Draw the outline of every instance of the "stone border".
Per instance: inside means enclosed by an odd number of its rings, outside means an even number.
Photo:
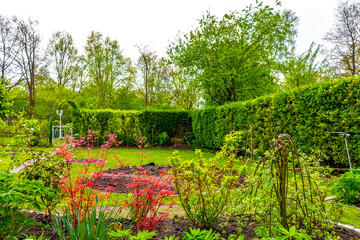
[[[341,223],[337,223],[337,225],[348,229],[351,230],[355,231],[360,233],[360,228],[357,228],[351,225]]]

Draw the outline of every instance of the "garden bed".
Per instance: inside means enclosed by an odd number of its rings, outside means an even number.
[[[167,218],[158,230],[158,234],[153,239],[164,239],[165,236],[169,236],[173,235],[178,236],[180,240],[186,231],[188,231],[190,227],[193,227],[190,221],[181,216],[175,216],[172,218]],[[213,231],[219,233],[222,238],[226,239],[232,234],[238,234],[238,230],[239,226],[236,217],[232,217],[227,219],[224,217],[222,217],[219,224],[214,227]],[[360,233],[338,226],[334,227],[334,233],[342,239],[345,240],[360,239]],[[44,231],[46,231],[44,235],[52,240],[57,240],[58,238],[56,231],[51,229],[44,229],[38,226],[32,228],[26,229],[26,234],[33,234],[38,236]],[[247,226],[242,232],[244,239],[253,239],[258,237],[255,233],[254,229],[260,225],[255,221],[251,219]],[[39,223],[47,224],[51,225],[54,224],[54,219],[51,219],[43,214],[37,214],[33,212],[28,215]],[[136,232],[135,228],[133,228],[134,235]],[[318,237],[313,239],[319,239]]]
[[[120,193],[128,193],[132,190],[125,187],[132,182],[131,177],[139,176],[139,168],[135,166],[132,167],[126,166],[119,168],[106,170],[102,172],[102,177],[97,180],[95,186],[96,189],[103,190],[110,185],[115,188],[113,192]],[[258,237],[255,232],[255,228],[261,225],[249,216],[249,221],[239,224],[236,217],[232,217],[228,218],[222,217],[217,225],[212,229],[217,233],[219,233],[221,238],[227,239],[232,234],[240,234],[244,235],[244,239],[253,239]],[[165,236],[170,236],[174,235],[181,239],[185,232],[189,230],[190,227],[194,227],[190,221],[183,216],[173,215],[173,217],[165,219],[164,224],[163,222],[157,230],[158,234],[153,239],[164,239]],[[32,234],[38,236],[43,232],[45,232],[45,236],[50,239],[58,239],[57,232],[50,227],[45,229],[40,226],[35,226],[35,227],[23,229],[24,233],[28,235]],[[160,176],[161,173],[165,171],[167,172],[171,169],[171,165],[157,165],[153,163],[148,163],[150,164],[140,166],[151,176]],[[340,237],[340,239],[345,239],[349,240],[354,239],[360,239],[360,233],[355,231],[338,226],[334,227],[334,234]],[[29,214],[29,217],[33,218],[35,221],[50,226],[54,224],[54,219],[51,219],[43,214],[38,214],[33,212]],[[244,175],[239,178],[239,183],[244,183],[245,175]],[[134,226],[133,228],[133,234],[137,234]],[[238,229],[243,229],[241,233],[238,232]],[[244,224],[248,227],[243,228]]]
[[[133,191],[125,186],[132,183],[131,177],[139,176],[139,167],[135,166],[131,167],[127,166],[124,166],[119,168],[113,169],[109,169],[101,172],[101,177],[95,181],[95,185],[94,188],[99,190],[104,191],[109,187],[114,187],[112,192],[119,193],[129,193]],[[157,165],[151,162],[151,163],[141,166],[146,172],[152,176],[158,176],[165,171],[166,173],[171,169],[171,165]],[[243,184],[245,180],[246,175],[242,175],[239,178],[238,184]]]

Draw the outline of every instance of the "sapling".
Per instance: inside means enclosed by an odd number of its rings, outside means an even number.
[[[171,190],[171,182],[174,178],[172,176],[167,174],[164,170],[159,177],[152,176],[145,171],[142,167],[137,167],[140,171],[140,175],[137,177],[132,177],[132,184],[128,184],[127,187],[133,189],[133,194],[131,198],[127,203],[131,210],[133,219],[136,219],[136,226],[138,230],[147,230],[151,231],[158,227],[160,223],[164,221],[164,219],[170,214],[166,213],[159,214],[159,210],[160,206],[165,204],[167,201],[171,200],[167,208],[171,208],[173,203],[174,191]]]

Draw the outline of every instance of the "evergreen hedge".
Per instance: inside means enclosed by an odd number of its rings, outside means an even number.
[[[155,111],[151,110],[139,111],[73,109],[73,123],[74,133],[84,134],[89,130],[97,131],[103,136],[109,133],[117,133],[123,139],[135,139],[138,135],[139,130],[151,145],[158,145],[160,141],[160,135],[166,132],[170,139],[175,138],[182,138],[186,132],[193,132],[196,138],[195,144],[200,148],[219,150],[223,144],[224,136],[234,130],[247,131],[251,125],[253,140],[253,147],[259,150],[260,154],[264,153],[269,147],[276,134],[286,133],[293,137],[299,150],[307,154],[319,154],[324,164],[335,166],[349,166],[343,137],[332,136],[328,132],[341,131],[353,133],[348,140],[352,162],[356,166],[360,157],[360,136],[359,132],[360,120],[359,106],[360,92],[360,78],[347,78],[301,87],[287,92],[283,92],[243,102],[237,102],[226,105],[193,111]]]
[[[313,153],[319,154],[326,165],[349,166],[343,137],[330,136],[329,132],[341,131],[354,133],[348,139],[352,162],[357,165],[360,155],[360,136],[359,132],[360,122],[359,102],[360,96],[360,78],[348,78],[301,87],[288,92],[283,92],[243,102],[237,102],[226,105],[194,111],[193,116],[193,129],[198,147],[210,149],[218,149],[223,145],[224,136],[233,130],[247,131],[251,124],[253,139],[253,146],[262,153],[267,150],[275,134],[287,133],[294,138],[297,147],[303,152],[308,154]]]
[[[110,133],[116,133],[120,139],[126,141],[124,143],[135,142],[139,135],[139,131],[147,139],[147,143],[153,145],[158,145],[161,143],[161,139],[160,135],[166,132],[168,139],[167,143],[169,143],[172,138],[183,138],[185,133],[192,131],[190,111],[159,111],[155,110],[137,111],[127,111],[103,109],[98,109],[94,110],[88,109],[78,109],[73,109],[73,123],[74,133],[82,135],[86,134],[90,130],[99,132],[100,136],[105,136]]]

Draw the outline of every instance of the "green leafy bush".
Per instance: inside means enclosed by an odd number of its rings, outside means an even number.
[[[195,140],[195,136],[193,132],[186,132],[184,136],[184,140],[187,145],[192,148],[193,146],[193,144]]]
[[[347,204],[356,204],[360,203],[360,174],[356,173],[353,173],[349,171],[339,177],[335,182],[332,188],[332,191],[336,196],[338,200],[342,201]]]
[[[179,153],[175,151],[171,159],[172,165],[172,171],[175,178],[174,182],[176,191],[178,193],[179,199],[185,211],[187,217],[195,226],[209,229],[218,223],[219,217],[223,215],[230,200],[231,192],[234,189],[238,179],[238,175],[233,170],[233,159],[231,158],[226,159],[226,162],[224,167],[219,166],[218,158],[213,158],[209,160],[204,159],[200,150],[197,150],[198,159],[188,161],[184,161],[178,154]]]
[[[158,135],[157,140],[158,143],[163,146],[164,145],[168,145],[170,141],[168,134],[166,132],[162,132],[162,133]]]
[[[46,187],[39,181],[25,179],[23,180],[19,180],[16,174],[11,174],[0,172],[0,239],[16,239],[23,235],[20,231],[23,227],[36,225],[35,222],[27,217],[29,210],[33,208],[39,210],[41,209],[37,198],[38,195],[52,195],[52,190]]]
[[[44,184],[44,186],[48,187],[51,192],[47,192],[42,194],[40,193],[36,196],[38,197],[43,209],[45,209],[45,213],[51,215],[52,211],[56,205],[60,196],[60,190],[59,186],[62,174],[63,174],[63,168],[65,165],[65,161],[61,158],[53,154],[46,152],[42,150],[37,149],[26,152],[22,152],[21,154],[17,154],[17,159],[23,159],[20,161],[16,161],[16,159],[12,162],[17,162],[17,166],[22,169],[19,172],[19,178],[24,179],[40,181]]]
[[[219,234],[217,233],[215,234],[211,229],[209,230],[203,230],[196,228],[190,228],[189,231],[185,232],[183,237],[182,240],[215,240],[219,238]]]
[[[11,103],[9,100],[9,92],[7,88],[6,87],[6,80],[2,78],[0,78],[0,117],[4,117],[8,116],[11,112],[12,101]]]
[[[47,214],[51,214],[52,210],[57,203],[59,195],[59,186],[61,177],[63,173],[63,168],[65,164],[65,161],[59,157],[53,154],[35,147],[39,141],[39,134],[41,127],[36,120],[28,120],[20,119],[19,123],[21,127],[18,131],[18,135],[16,135],[15,145],[5,156],[11,159],[11,163],[10,165],[11,169],[18,168],[19,178],[22,179],[41,181],[45,187],[48,187],[51,192],[47,192],[36,194]]]
[[[46,127],[44,127],[44,122],[42,122],[36,119],[31,119],[29,120],[21,118],[17,123],[15,127],[16,128],[15,145],[19,146],[32,147],[36,146],[43,145],[46,143]]]
[[[156,235],[156,231],[151,231],[149,232],[148,230],[140,231],[136,234],[138,235],[131,235],[131,229],[124,230],[120,229],[116,230],[118,231],[110,231],[108,235],[114,238],[124,240],[122,239],[137,240],[144,240],[151,239]]]

